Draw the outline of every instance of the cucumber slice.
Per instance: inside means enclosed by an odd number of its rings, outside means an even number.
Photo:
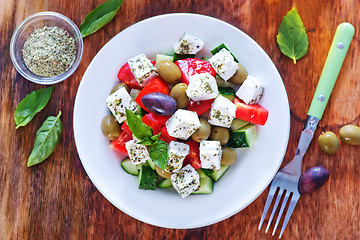
[[[150,166],[146,165],[142,165],[140,170],[139,177],[139,189],[150,190],[155,190],[158,176],[157,173],[153,170],[152,170]]]
[[[210,174],[214,172],[212,169],[204,169],[203,168],[196,170],[198,173],[200,178],[206,177],[210,175]]]
[[[223,164],[220,168],[220,170],[215,170],[210,176],[214,181],[218,181],[223,175],[226,172],[229,167],[229,165],[227,166],[223,166]]]
[[[226,46],[223,42],[222,44],[221,44],[212,50],[210,52],[214,55],[220,51],[224,48],[230,52],[230,54],[234,57],[234,61],[238,63],[239,62],[233,54]]]
[[[172,184],[171,179],[163,178],[165,179],[163,179],[159,182],[158,187],[163,188],[171,188],[172,186]]]
[[[249,122],[239,119],[235,118],[235,120],[234,118],[231,124],[231,130],[235,131],[247,125],[248,123],[249,125]]]
[[[194,58],[195,56],[195,54],[180,54],[174,53],[173,56],[173,60],[174,62],[178,60],[189,58]]]
[[[193,192],[193,194],[209,194],[213,192],[213,180],[209,177],[204,177],[200,178],[200,188],[196,191]]]
[[[130,159],[128,157],[124,159],[121,163],[122,168],[129,174],[136,176],[139,175],[138,168],[138,166],[132,163]]]
[[[235,131],[230,132],[230,136],[228,144],[231,147],[236,148],[240,148],[249,147],[256,141],[257,135],[256,126],[254,125],[248,125],[246,126],[241,128]]]
[[[156,57],[156,63],[163,61],[173,61],[174,59],[174,57],[172,56],[161,54],[157,54]]]
[[[152,170],[155,170],[156,168],[156,166],[154,162],[149,158],[147,161],[148,165],[150,166]]]
[[[228,99],[231,101],[233,101],[235,97],[235,90],[231,87],[218,87],[219,93],[219,94]]]

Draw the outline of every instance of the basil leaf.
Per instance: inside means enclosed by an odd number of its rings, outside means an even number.
[[[160,132],[159,134],[152,136],[151,139],[153,140],[153,144],[156,144],[158,141],[161,134]]]
[[[136,142],[137,144],[148,145],[153,145],[154,142],[151,138],[147,137],[143,139],[138,142]]]
[[[159,140],[156,144],[152,145],[149,146],[149,154],[152,161],[162,169],[165,169],[166,166],[168,161],[168,144],[165,142],[161,140]]]
[[[51,86],[51,87],[41,89],[37,91],[34,91],[26,96],[18,105],[15,111],[14,116],[15,121],[16,125],[16,129],[17,129],[22,126],[24,126],[30,122],[34,116],[44,108],[48,102],[51,96],[51,94],[55,86]]]
[[[123,0],[109,0],[100,5],[88,14],[85,18],[83,22],[80,26],[80,31],[82,35],[83,38],[95,32],[111,21],[113,19],[123,2]]]
[[[295,7],[293,7],[287,14],[283,19],[278,30],[277,42],[282,53],[293,60],[294,64],[296,64],[296,60],[300,59],[302,57],[307,53],[309,44],[308,39],[305,28],[301,19]]]
[[[126,110],[126,114],[128,125],[131,131],[135,136],[137,138],[140,140],[145,140],[143,139],[151,138],[153,135],[152,128],[142,122],[142,120],[137,117],[131,110],[127,109]]]
[[[36,134],[34,145],[33,149],[28,159],[27,166],[29,167],[37,164],[42,162],[52,154],[56,147],[60,139],[63,129],[63,125],[60,119],[61,111],[56,117],[50,116],[44,121],[42,125],[38,130]]]

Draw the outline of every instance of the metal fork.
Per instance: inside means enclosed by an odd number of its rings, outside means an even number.
[[[302,172],[302,160],[311,141],[318,123],[322,116],[339,73],[354,33],[354,27],[349,23],[341,23],[337,28],[335,35],[333,40],[321,75],[311,104],[308,112],[308,116],[302,132],[300,138],[294,158],[283,168],[277,173],[271,184],[268,196],[265,205],[258,229],[260,230],[275,195],[277,193],[275,202],[268,223],[265,233],[267,232],[277,209],[282,196],[284,196],[272,234],[274,235],[288,201],[290,201],[286,215],[280,232],[279,239],[280,239],[287,225],[301,194],[299,190],[298,185]]]

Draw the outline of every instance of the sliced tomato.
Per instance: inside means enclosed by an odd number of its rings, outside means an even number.
[[[158,92],[163,93],[169,95],[170,91],[170,89],[166,82],[165,82],[158,77],[156,77],[150,81],[140,92],[136,98],[135,101],[137,103],[145,110],[149,112],[145,107],[142,102],[141,99],[144,95],[149,94],[147,93]]]
[[[127,121],[124,121],[121,127],[122,130],[128,132],[126,133],[132,134],[132,133],[127,123]]]
[[[184,83],[189,84],[189,77],[195,74],[203,73],[207,72],[211,74],[212,76],[216,77],[216,72],[213,68],[210,63],[200,59],[192,58],[189,58],[185,59],[177,60],[175,63],[179,68],[181,70],[182,76],[180,80],[180,81]]]
[[[194,169],[198,169],[201,168],[200,154],[199,151],[200,144],[199,143],[192,140],[189,141],[185,143],[190,146],[190,151],[189,153],[184,160],[183,165],[184,166],[186,166],[188,164],[190,164]]]
[[[164,141],[169,144],[172,141],[176,141],[177,139],[177,138],[170,136],[167,130],[166,126],[163,126],[161,129],[161,134],[159,139]]]
[[[111,147],[120,152],[126,155],[128,155],[125,145],[125,143],[133,139],[132,134],[125,131],[121,131],[120,135],[114,140],[110,143]]]
[[[127,63],[123,65],[119,71],[117,76],[120,81],[126,84],[131,88],[140,89],[142,88],[137,81],[131,71],[130,67],[128,63]],[[154,66],[156,63],[155,61],[151,61]]]
[[[236,106],[236,118],[256,124],[263,125],[265,125],[266,122],[268,117],[268,112],[265,108],[258,104],[246,104],[241,100],[235,96],[234,103]]]
[[[142,117],[142,119],[143,123],[149,126],[153,129],[153,134],[155,135],[159,133],[160,133],[161,129],[165,124],[166,122],[170,117],[171,116],[161,116],[154,113],[149,113]]]
[[[195,102],[191,100],[189,102],[187,106],[187,110],[196,112],[198,115],[202,115],[203,114],[211,108],[211,105],[214,100],[215,99],[210,99],[208,100],[207,100]]]

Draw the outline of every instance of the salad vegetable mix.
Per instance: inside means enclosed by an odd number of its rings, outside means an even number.
[[[120,81],[112,90],[107,98],[106,103],[112,114],[104,117],[101,124],[103,135],[111,141],[111,146],[116,150],[128,156],[122,161],[121,165],[126,172],[139,177],[139,189],[154,190],[158,188],[174,188],[183,199],[191,194],[207,194],[212,193],[214,184],[237,159],[235,148],[251,147],[256,141],[257,129],[256,124],[263,125],[267,122],[268,111],[257,103],[264,94],[264,87],[259,80],[248,74],[247,70],[238,61],[230,50],[222,43],[211,51],[213,55],[206,60],[194,57],[205,46],[202,40],[186,32],[175,45],[173,56],[157,54],[156,61],[150,60],[143,54],[131,58],[121,67],[117,76]]]

